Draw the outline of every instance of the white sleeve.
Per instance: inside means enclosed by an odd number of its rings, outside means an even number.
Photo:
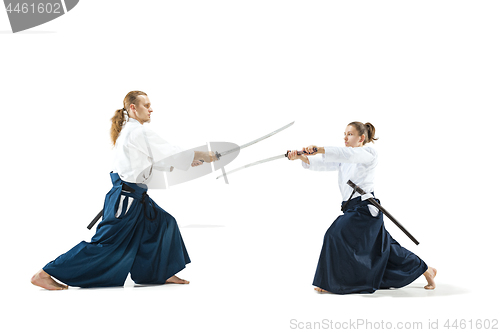
[[[336,162],[327,162],[324,154],[316,154],[318,155],[308,156],[309,164],[302,162],[302,166],[306,169],[313,171],[337,171],[339,168],[340,163]]]
[[[325,162],[350,163],[358,163],[363,164],[368,163],[373,161],[376,157],[375,151],[367,147],[359,147],[355,148],[349,147],[325,147],[325,152],[324,156]]]
[[[194,150],[187,150],[172,144],[164,140],[149,128],[143,125],[142,139],[138,134],[136,142],[147,155],[151,158],[155,169],[163,171],[169,171],[171,166],[172,167],[183,170],[187,170],[190,168],[194,158]]]

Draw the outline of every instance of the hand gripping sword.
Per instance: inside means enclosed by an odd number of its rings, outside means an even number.
[[[376,201],[371,197],[367,199],[371,204],[378,208],[381,211],[398,227],[417,245],[420,243],[397,221],[387,210],[386,210]],[[361,195],[366,195],[366,192],[359,187],[350,180],[346,183],[350,186],[357,192]]]

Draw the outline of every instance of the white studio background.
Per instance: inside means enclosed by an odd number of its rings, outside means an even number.
[[[138,330],[196,332],[216,329],[222,332],[293,332],[292,320],[303,322],[366,320],[374,322],[422,322],[425,331],[430,321],[466,320],[500,319],[491,304],[498,300],[498,173],[498,154],[500,51],[500,3],[493,1],[191,1],[86,1],[61,18],[18,34],[11,34],[7,15],[0,12],[1,108],[3,115],[1,137],[3,186],[2,202],[1,283],[5,291],[1,325],[11,330],[41,329],[45,332],[116,331],[132,332]],[[178,275],[192,281],[189,286],[134,287],[129,280],[124,288],[86,289],[71,288],[68,292],[44,292],[28,283],[31,275],[52,259],[94,234],[85,227],[100,209],[110,185],[109,120],[129,90],[147,91],[154,109],[151,124],[163,138],[189,149],[215,140],[243,144],[295,120],[293,127],[242,151],[226,170],[307,145],[341,145],[345,126],[351,121],[373,122],[380,140],[374,144],[380,155],[376,193],[384,205],[422,243],[417,247],[386,219],[386,227],[397,240],[438,270],[436,291],[424,291],[422,278],[402,290],[376,292],[372,295],[318,295],[311,286],[324,232],[341,211],[336,173],[314,173],[303,170],[299,163],[283,159],[232,174],[227,185],[214,174],[149,195],[177,219],[193,263]]]

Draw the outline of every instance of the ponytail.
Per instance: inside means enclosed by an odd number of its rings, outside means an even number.
[[[139,95],[143,95],[147,96],[147,94],[141,91],[130,91],[125,97],[123,103],[124,107],[121,109],[115,111],[115,113],[111,119],[112,124],[110,132],[111,138],[114,146],[121,131],[123,127],[128,120],[128,113],[127,111],[131,104],[135,104],[136,100]]]
[[[125,108],[121,108],[123,109],[116,110],[115,113],[111,119],[112,124],[110,132],[111,138],[114,146],[118,137],[122,129],[122,128],[126,121],[125,114]]]
[[[364,124],[366,128],[367,132],[367,134],[365,138],[364,144],[368,143],[373,142],[376,140],[378,140],[378,138],[375,138],[375,129],[374,125],[368,122]]]
[[[375,138],[375,129],[374,125],[368,122],[364,124],[360,122],[352,122],[348,124],[349,125],[355,127],[357,131],[360,136],[365,135],[365,139],[363,143],[363,145],[367,144],[368,143],[373,142],[379,138]]]

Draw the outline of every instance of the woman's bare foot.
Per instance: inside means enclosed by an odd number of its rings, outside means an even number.
[[[436,284],[434,280],[437,274],[437,270],[435,268],[429,267],[427,271],[423,274],[426,279],[428,283],[424,288],[428,290],[432,290],[436,288]]]
[[[36,273],[31,279],[32,284],[48,290],[61,290],[68,289],[68,286],[59,283],[54,280],[54,279],[42,269]]]
[[[166,280],[166,284],[172,283],[175,284],[189,284],[190,282],[186,280],[179,278],[175,275]]]
[[[322,293],[328,293],[328,291],[318,287],[314,288],[315,291]]]

